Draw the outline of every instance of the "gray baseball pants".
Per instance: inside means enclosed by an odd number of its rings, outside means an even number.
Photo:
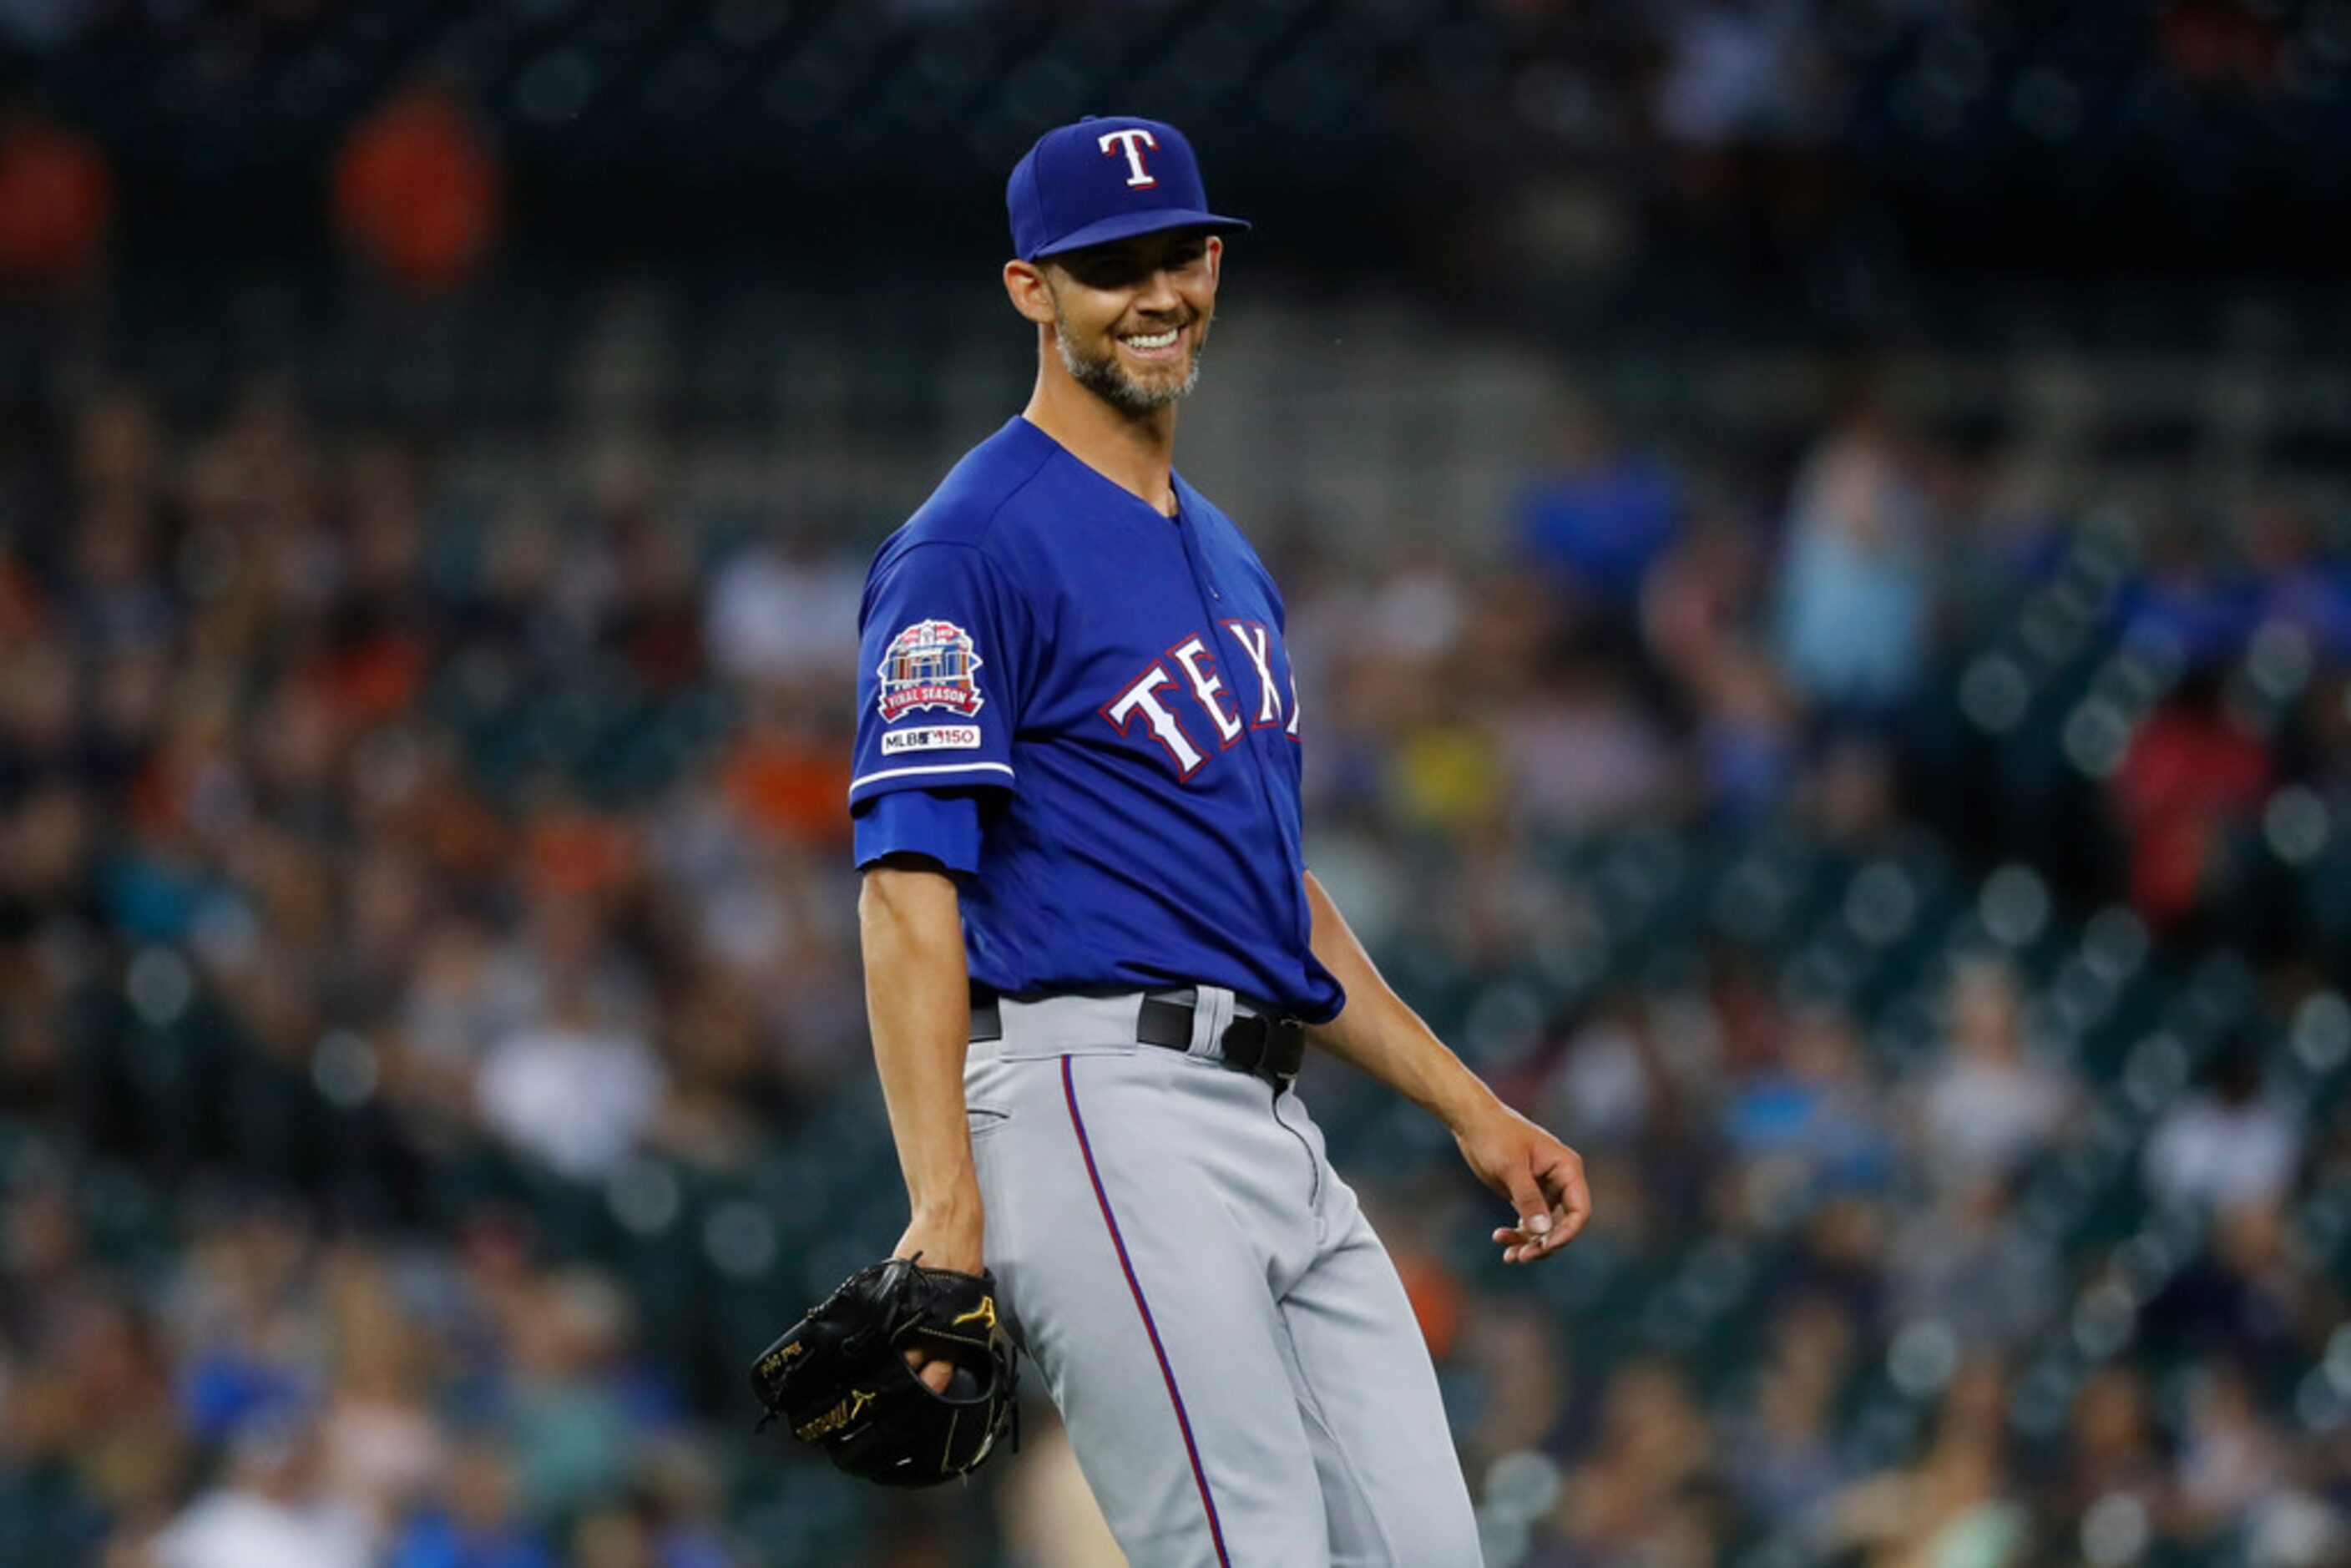
[[[1395,1269],[1296,1094],[1217,1062],[1216,1043],[1235,1012],[1232,993],[1200,988],[1190,1053],[1135,1042],[1139,994],[998,1002],[1003,1039],[971,1045],[966,1077],[974,1151],[986,1211],[986,1254],[1009,1324],[1058,1406],[1087,1481],[1134,1568],[1475,1568],[1481,1562],[1475,1520],[1426,1349]]]

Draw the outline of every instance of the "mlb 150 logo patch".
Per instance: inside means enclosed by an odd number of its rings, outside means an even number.
[[[981,745],[981,731],[977,725],[930,725],[884,732],[881,738],[881,750],[884,757],[914,751],[945,749],[977,749]]]
[[[964,717],[975,716],[985,702],[977,685],[976,672],[983,664],[968,633],[950,621],[930,620],[910,624],[893,638],[877,670],[879,680],[878,709],[884,723],[893,723],[910,712],[941,707]]]

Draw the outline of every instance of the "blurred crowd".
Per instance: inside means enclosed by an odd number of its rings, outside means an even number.
[[[2274,483],[2209,513],[2182,497],[2107,539],[2075,515],[2016,504],[1991,464],[1904,422],[1867,382],[1836,395],[1781,491],[1723,491],[1711,470],[1641,449],[1592,406],[1573,405],[1523,497],[1509,580],[1477,583],[1434,563],[1304,601],[1292,618],[1340,685],[1323,696],[1317,736],[1325,879],[1388,894],[1381,950],[1443,980],[1474,976],[1453,1018],[1502,1080],[1586,1152],[1600,1201],[1593,1269],[1721,1279],[1739,1344],[1713,1357],[1668,1327],[1618,1361],[1590,1329],[1626,1298],[1581,1294],[1566,1322],[1525,1301],[1481,1298],[1454,1323],[1489,1510],[1527,1522],[1501,1537],[1532,1563],[2326,1563],[2351,1552],[2351,1449],[2336,1408],[2350,1267],[2332,1208],[2351,1166],[2351,1122],[2295,1062],[2342,1063],[2333,1035],[2345,932],[2331,912],[2349,653],[2340,497]],[[2050,890],[2100,965],[2181,974],[2216,951],[2244,961],[2252,994],[2161,1088],[2104,1083],[2052,967],[2021,961],[2032,939],[1971,931],[1925,969],[1932,998],[1923,1051],[1888,1050],[1885,998],[1852,984],[1811,985],[1735,906],[1667,957],[1588,977],[1563,950],[1615,936],[1607,900],[1541,852],[1546,840],[1621,837],[1663,817],[1686,842],[1792,830],[1861,887],[1924,841]],[[2053,1168],[2121,1164],[2105,1220],[2164,1259],[2143,1268],[2039,1205]],[[1528,976],[1568,970],[1570,999],[1491,1027],[1480,1009]],[[1875,1378],[1900,1388],[1921,1427],[1890,1449],[1871,1444],[1863,1390]],[[2103,1341],[2083,1323],[2119,1290],[2125,1330]],[[2013,713],[1980,697],[1992,675],[2021,670]],[[1441,1205],[1416,1258],[1464,1215]],[[1444,849],[1414,860],[1412,834],[1435,833]],[[2042,1378],[2086,1343],[2086,1365]]]
[[[1566,1565],[1718,1562],[1761,1536],[1755,1563],[2331,1563],[2350,1548],[2351,1458],[2339,1419],[2296,1400],[2304,1377],[2342,1352],[2343,1270],[2296,1228],[2296,1201],[2351,1156],[2339,1126],[2317,1130],[2265,1082],[2261,1051],[2239,1041],[2154,1121],[2122,1200],[2164,1217],[2194,1217],[2178,1267],[2117,1288],[2097,1249],[2074,1249],[2024,1201],[2031,1176],[2089,1137],[2094,1095],[2076,1071],[2032,1046],[2030,998],[2007,966],[1980,961],[1952,973],[1934,1051],[1907,1071],[1875,1063],[1856,1018],[1834,1005],[1789,1007],[1733,980],[1703,1007],[1615,1004],[1568,1038],[1537,1099],[1586,1151],[1604,1207],[1593,1239],[1663,1273],[1722,1269],[1736,1300],[1729,1348],[1694,1349],[1671,1331],[1621,1360],[1594,1359],[1530,1302],[1485,1301],[1461,1333],[1492,1404],[1467,1431],[1472,1455],[1488,1462],[1489,1506],[1527,1488],[1529,1563]],[[2088,1343],[2079,1305],[2120,1288],[2128,1327],[2066,1378],[2042,1384],[2051,1349]],[[1889,1445],[1875,1439],[1867,1390],[1890,1385],[1919,1425]],[[1526,1356],[1548,1375],[1519,1378]]]
[[[538,1568],[564,1562],[603,1568],[716,1568],[750,1561],[718,1515],[720,1479],[667,1385],[630,1361],[631,1309],[620,1283],[594,1272],[536,1267],[513,1232],[485,1224],[450,1245],[402,1246],[348,1234],[325,1242],[300,1206],[263,1199],[224,1204],[188,1215],[173,1264],[134,1285],[86,1256],[70,1195],[38,1176],[18,1183],[7,1208],[7,1476],[17,1511],[45,1500],[56,1515],[40,1534],[12,1518],[12,1561],[187,1568]]]
[[[1264,252],[1340,260],[1371,248],[1434,278],[1474,281],[1547,310],[1556,290],[1686,265],[1811,279],[1802,306],[1826,319],[1882,323],[1905,267],[2072,255],[2138,276],[2147,258],[2252,257],[2287,275],[2340,263],[2326,231],[2346,142],[2351,27],[2333,0],[2079,0],[2060,8],[2010,0],[1268,0],[1240,7],[1198,0],[923,0],[800,5],[766,0],[412,5],[396,26],[376,6],[320,0],[199,5],[112,0],[16,0],[0,5],[0,277],[70,288],[102,274],[111,231],[230,228],[314,244],[331,230],[402,284],[434,293],[474,276],[505,227],[509,187],[588,243],[692,247],[747,237],[797,251],[852,234],[869,256],[989,212],[1004,172],[1043,125],[1133,109],[1188,126],[1210,166],[1294,206],[1301,220],[1260,233]],[[882,192],[849,227],[802,221],[844,183]]]
[[[2319,509],[2284,494],[2209,525],[2162,519],[2112,567],[2112,647],[2150,683],[2122,745],[2005,812],[1947,813],[2001,788],[2004,731],[1952,694],[2087,537],[2077,517],[2005,507],[1970,465],[1858,380],[1824,408],[1792,472],[1730,492],[1575,401],[1529,476],[1502,561],[1341,559],[1311,528],[1272,541],[1302,682],[1316,865],[1400,979],[1510,1093],[1587,1152],[1600,1218],[1549,1281],[1496,1278],[1463,1249],[1487,1204],[1450,1158],[1331,1071],[1305,1084],[1389,1230],[1438,1357],[1497,1560],[1572,1568],[1718,1562],[1935,1563],[2339,1561],[2351,1548],[2351,1356],[2341,1271],[2310,1215],[2351,1173],[2342,1116],[2282,1092],[2287,1021],[2327,1015],[2323,924],[2272,895],[2236,930],[2235,846],[2274,844],[2282,793],[2316,811],[2314,867],[2351,778],[2340,674],[2351,576]],[[649,1168],[725,1184],[872,1108],[842,803],[862,559],[792,528],[713,539],[651,465],[611,462],[588,486],[480,511],[442,481],[431,444],[388,429],[320,429],[285,388],[260,383],[213,419],[173,424],[132,384],[90,397],[0,465],[0,1557],[121,1567],[703,1568],[813,1554],[807,1517],[741,1512],[741,1472],[789,1461],[720,1436],[753,1343],[665,1342],[644,1275],[556,1246],[528,1197],[589,1191],[643,1207]],[[1734,911],[1658,977],[1592,968],[1607,917],[1552,854],[1666,829],[1692,845],[1791,832],[1848,870],[1925,838],[1991,864],[2031,849],[2034,829],[2087,839],[2051,884],[2056,930],[2089,918],[2179,968],[2239,936],[2260,998],[2147,1110],[2126,1185],[2186,1238],[2089,1363],[2032,1417],[2027,1364],[2074,1333],[2105,1278],[2023,1201],[2036,1175],[2104,1138],[2099,1074],[2045,1039],[2054,994],[2022,956],[1988,943],[1937,974],[1927,1050],[1889,1061],[1862,997],[1792,991]],[[1610,1328],[1608,1292],[1675,1278],[1741,1303],[1729,1352]],[[981,1530],[890,1535],[891,1562],[1080,1563],[1073,1537],[1015,1525],[1047,1504],[998,1493],[1011,1558]],[[95,1169],[147,1195],[161,1239],[125,1260],[94,1242]],[[526,1176],[493,1199],[446,1186],[488,1150]],[[2299,676],[2257,724],[2244,685],[2283,659]],[[879,1157],[835,1177],[889,1211],[894,1177]],[[1890,1385],[1912,1428],[1863,1418]]]

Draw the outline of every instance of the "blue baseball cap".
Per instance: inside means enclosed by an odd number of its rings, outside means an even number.
[[[1194,151],[1182,133],[1165,123],[1135,117],[1088,117],[1045,133],[1014,168],[1008,185],[1007,203],[1015,255],[1027,261],[1165,229],[1202,226],[1222,232],[1249,229],[1248,222],[1209,212]]]

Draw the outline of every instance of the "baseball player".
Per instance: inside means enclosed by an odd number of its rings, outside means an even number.
[[[995,1280],[1001,1312],[1060,1408],[1084,1473],[1128,1559],[1148,1568],[1338,1563],[1456,1568],[1480,1561],[1475,1522],[1429,1360],[1396,1273],[1292,1084],[1309,1042],[1406,1093],[1451,1129],[1471,1169],[1514,1207],[1515,1222],[1492,1233],[1510,1263],[1544,1258],[1584,1224],[1590,1203],[1578,1155],[1499,1101],[1390,990],[1301,857],[1301,721],[1280,593],[1238,528],[1171,467],[1178,402],[1193,387],[1215,310],[1226,235],[1249,225],[1209,211],[1191,147],[1170,125],[1124,117],[1089,119],[1046,133],[1011,172],[1007,295],[1037,334],[1038,376],[1027,408],[968,454],[873,561],[862,609],[861,715],[852,794],[872,1038],[913,1213],[895,1255]],[[951,1364],[913,1351],[923,1381],[944,1388]]]

